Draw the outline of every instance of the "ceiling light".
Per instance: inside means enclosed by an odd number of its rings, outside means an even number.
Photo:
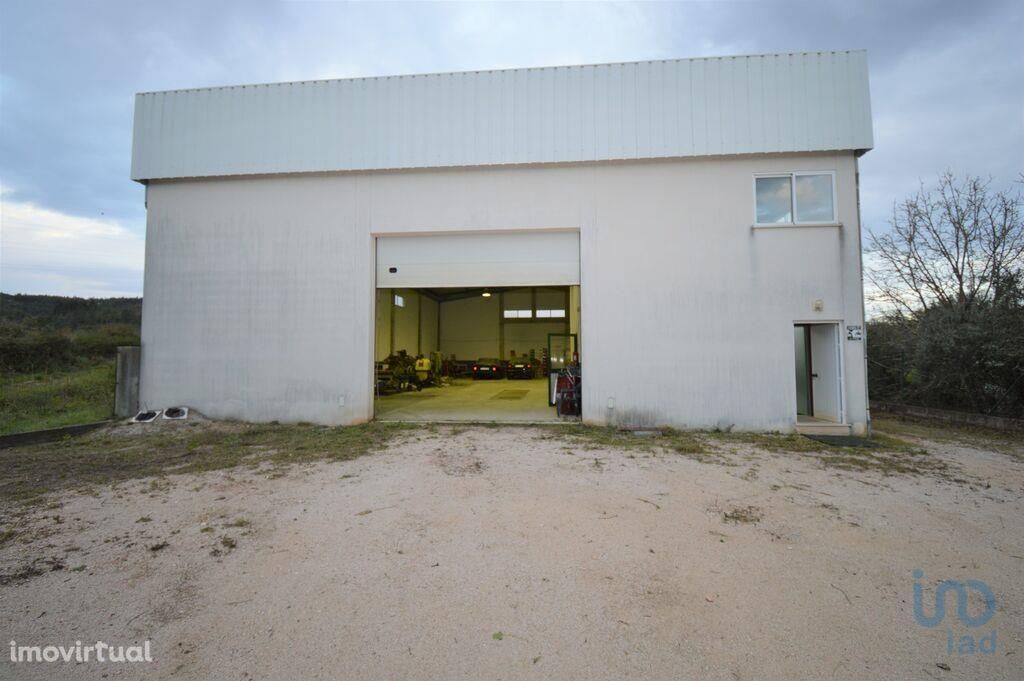
[[[482,297],[488,298],[491,297],[491,293],[489,291],[485,291],[482,293]]]

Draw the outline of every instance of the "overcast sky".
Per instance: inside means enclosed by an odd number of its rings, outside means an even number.
[[[861,159],[864,227],[884,228],[892,204],[943,170],[991,175],[1007,186],[1024,168],[1024,4],[1021,0],[926,2],[845,0],[841,2],[691,2],[676,4],[347,4],[323,1],[255,2],[153,2],[0,0],[0,291],[91,296],[141,295],[145,217],[142,186],[129,180],[133,93],[140,91],[273,81],[774,52],[867,48],[869,53],[876,148]]]

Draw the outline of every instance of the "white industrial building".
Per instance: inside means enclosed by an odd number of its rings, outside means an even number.
[[[541,370],[578,355],[582,370],[582,417],[585,423],[790,431],[800,427],[861,434],[868,428],[857,158],[873,145],[866,53],[854,51],[767,55],[265,84],[142,93],[136,97],[132,178],[145,184],[148,213],[142,339],[141,404],[149,409],[184,404],[217,418],[351,424],[375,418],[529,420],[555,418]],[[446,367],[524,360],[534,365],[532,381],[453,379],[423,390],[379,396],[381,363],[402,349],[410,356],[440,354]]]

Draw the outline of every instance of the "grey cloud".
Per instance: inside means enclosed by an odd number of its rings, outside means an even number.
[[[653,4],[347,4],[328,2],[77,2],[7,1],[0,22],[0,178],[7,191],[3,200],[29,202],[74,216],[114,219],[138,234],[144,229],[143,190],[128,180],[133,92],[137,91],[280,80],[741,53],[863,48],[869,49],[877,147],[861,160],[864,223],[883,227],[891,204],[944,169],[994,175],[1006,182],[1020,173],[1024,138],[1024,60],[1017,43],[1024,32],[1024,7],[1016,0],[973,2],[769,2]]]

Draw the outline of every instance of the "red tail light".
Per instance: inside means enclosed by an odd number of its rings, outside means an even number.
[[[478,366],[474,366],[473,369],[473,371],[478,371],[479,369],[479,367]]]
[[[492,371],[496,371],[497,369],[497,367],[492,366],[491,369]]]

